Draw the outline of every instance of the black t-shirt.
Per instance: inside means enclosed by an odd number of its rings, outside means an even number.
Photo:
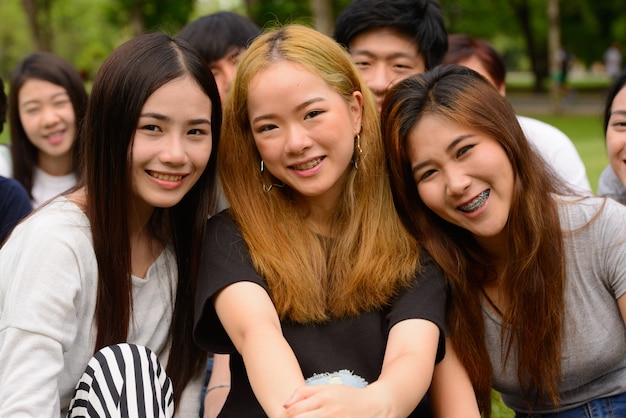
[[[400,292],[390,305],[379,310],[367,312],[353,318],[335,319],[324,323],[298,324],[287,321],[281,321],[283,334],[294,352],[305,378],[318,374],[346,369],[370,382],[376,381],[381,372],[388,333],[393,325],[403,320],[416,318],[430,320],[440,328],[440,336],[436,362],[440,361],[445,353],[444,317],[447,292],[443,272],[428,258],[422,262],[422,271],[417,272],[415,282],[411,287]],[[219,417],[266,417],[249,384],[243,361],[220,323],[213,305],[212,298],[218,291],[231,284],[242,281],[256,282],[267,291],[267,284],[257,273],[251,263],[247,247],[236,225],[226,211],[211,218],[205,238],[196,299],[194,337],[200,347],[210,352],[231,354],[231,390]],[[409,417],[428,417],[432,416],[424,400]]]

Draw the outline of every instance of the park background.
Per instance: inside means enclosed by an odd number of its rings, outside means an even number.
[[[488,40],[503,56],[507,65],[507,98],[519,114],[538,118],[556,126],[570,137],[584,161],[591,186],[595,192],[600,173],[607,163],[602,124],[603,102],[611,81],[603,67],[603,54],[613,41],[623,42],[626,37],[626,0],[440,0],[449,33],[464,33]],[[4,80],[7,91],[11,69],[29,53],[36,50],[51,51],[65,58],[80,71],[88,88],[102,62],[116,46],[142,32],[161,31],[174,35],[188,22],[200,16],[222,10],[231,10],[247,16],[263,28],[294,22],[311,26],[327,34],[332,34],[334,19],[351,0],[0,0],[0,77]],[[559,51],[567,51],[571,59],[567,80],[567,93],[557,87]],[[494,403],[496,418],[513,416],[497,399]],[[7,128],[0,136],[0,143],[9,142]]]
[[[611,79],[603,71],[603,54],[612,42],[626,39],[626,2],[621,0],[440,0],[449,33],[465,33],[488,40],[503,56],[507,65],[507,97],[518,113],[544,120],[560,128],[572,139],[586,166],[589,180],[594,191],[601,171],[607,163],[601,122],[602,104]],[[58,54],[73,64],[83,76],[88,87],[102,62],[116,46],[142,32],[159,30],[174,35],[188,22],[200,16],[220,10],[231,10],[245,15],[264,28],[295,22],[311,26],[330,35],[337,15],[350,0],[1,0],[0,5],[0,77],[4,80],[6,91],[11,70],[21,59],[34,50],[46,50]],[[558,69],[557,54],[565,49],[572,58],[568,78],[569,94],[559,94],[555,86]],[[8,142],[8,131],[0,135],[0,143]]]

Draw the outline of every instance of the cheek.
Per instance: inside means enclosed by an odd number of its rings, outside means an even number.
[[[429,182],[425,183],[421,183],[417,186],[417,191],[420,198],[424,204],[426,206],[434,212],[439,215],[442,211],[443,201],[439,197],[438,189],[433,182]]]
[[[606,141],[607,139],[607,151],[609,159],[620,158],[620,155],[626,146],[626,133],[620,133],[608,131]]]

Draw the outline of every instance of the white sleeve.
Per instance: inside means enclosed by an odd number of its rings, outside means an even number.
[[[60,417],[59,383],[64,367],[64,353],[72,346],[82,315],[77,307],[81,302],[81,277],[85,272],[85,266],[81,265],[80,242],[59,224],[50,225],[51,217],[33,216],[17,228],[0,252],[0,416]]]

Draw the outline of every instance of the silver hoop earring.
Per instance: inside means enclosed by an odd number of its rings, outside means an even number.
[[[264,168],[264,163],[262,159],[261,160],[260,164],[260,168],[262,183],[262,188],[264,192],[269,193],[272,189],[274,187],[284,187],[285,184],[281,182],[281,184],[272,183],[268,186],[266,186],[266,185],[263,178]]]
[[[355,138],[355,153],[354,151],[355,156],[353,158],[352,163],[355,169],[358,170],[359,161],[360,161],[362,154],[362,149],[360,143],[360,134],[356,134],[358,135]]]

